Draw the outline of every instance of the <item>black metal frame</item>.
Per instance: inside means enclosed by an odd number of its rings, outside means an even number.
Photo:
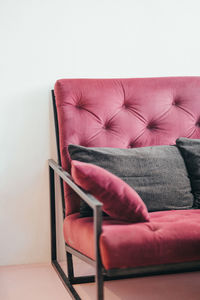
[[[70,174],[67,173],[59,164],[61,163],[59,144],[59,134],[57,116],[54,94],[52,90],[55,124],[59,165],[53,160],[51,158],[49,161],[50,198],[51,224],[51,260],[52,264],[72,298],[77,300],[81,299],[73,286],[75,284],[87,283],[96,281],[97,300],[103,300],[103,282],[108,280],[121,279],[142,276],[166,274],[190,271],[195,271],[200,270],[200,261],[187,262],[183,263],[169,264],[154,266],[143,267],[127,269],[117,269],[105,270],[101,262],[100,250],[99,247],[99,239],[102,229],[102,203],[100,202],[90,194],[86,192],[75,184]],[[57,257],[56,232],[56,228],[55,181],[55,174],[60,177],[62,200],[63,220],[65,216],[65,205],[63,189],[63,181],[70,186],[70,188],[82,198],[93,210],[93,219],[95,240],[95,261],[66,244],[65,245],[68,275],[66,275],[58,262]],[[73,255],[95,267],[95,276],[83,276],[75,277],[74,272],[72,255]]]
[[[49,160],[50,187],[50,195],[51,217],[51,260],[54,267],[58,273],[62,280],[65,286],[73,298],[74,299],[80,299],[76,291],[72,285],[73,284],[79,283],[94,282],[94,276],[86,276],[74,277],[73,263],[72,259],[72,255],[76,256],[95,267],[96,271],[96,279],[98,288],[97,293],[98,294],[97,299],[103,299],[103,279],[102,268],[99,250],[99,237],[101,233],[102,215],[101,210],[102,204],[91,195],[85,192],[74,183],[70,175],[65,171],[53,160]],[[94,224],[95,246],[95,255],[97,259],[93,260],[74,249],[66,244],[67,265],[68,269],[68,278],[57,261],[56,232],[56,221],[55,198],[55,178],[54,171],[63,180],[93,209],[94,215]]]

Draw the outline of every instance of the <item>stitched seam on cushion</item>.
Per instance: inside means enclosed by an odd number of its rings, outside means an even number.
[[[191,134],[190,134],[186,137],[189,138],[197,131],[197,128],[194,128]]]
[[[120,141],[122,141],[122,137],[117,135],[118,133],[119,135],[119,132],[115,130],[111,129],[109,129],[109,134],[111,134],[116,137],[120,139]],[[90,143],[94,138],[98,137],[98,135],[102,134],[102,129],[100,129],[97,133],[92,136],[88,138],[88,143]],[[126,145],[126,141],[124,141],[123,144]]]
[[[147,121],[148,122],[144,117],[145,116],[143,116],[132,107],[133,108],[129,107],[125,109],[127,110],[127,111],[131,113],[133,114],[131,115],[133,115],[141,121],[146,125]]]
[[[145,133],[146,129],[146,127],[133,141],[134,144],[138,142],[136,141]],[[136,148],[136,147],[135,146],[135,148]]]
[[[190,112],[184,108],[180,106],[175,106],[185,112],[187,115],[187,116],[190,115],[194,121],[195,123],[195,119],[191,112]]]
[[[171,105],[168,110],[162,113],[158,118],[153,120],[154,121],[157,123],[158,121],[159,123],[162,118],[167,116],[172,109]]]
[[[84,107],[82,107],[81,110],[84,110],[91,114],[96,118],[98,123],[102,124],[102,121],[96,114],[89,110]],[[71,103],[68,103],[64,105],[60,105],[56,107],[60,107],[58,108],[62,107],[66,108],[67,105],[72,105],[70,106],[75,107],[75,105]]]
[[[124,97],[124,101],[126,97],[126,95],[125,91],[122,81],[118,82],[120,83]]]
[[[115,116],[116,117],[121,111],[121,109],[120,109],[116,112],[110,117],[108,122],[111,122]]]
[[[83,108],[80,109],[83,110],[84,110],[93,115],[97,120],[97,123],[98,121],[101,125],[102,123],[102,121],[96,114],[89,110],[83,107]]]

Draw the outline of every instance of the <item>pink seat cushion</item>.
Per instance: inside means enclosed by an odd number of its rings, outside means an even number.
[[[133,189],[126,183],[118,177],[104,169],[95,165],[87,163],[77,161],[73,160],[71,163],[71,173],[75,183],[90,193],[95,197],[101,202],[103,203],[103,210],[110,216],[116,219],[121,220],[132,222],[142,222],[149,221],[149,215],[146,206],[140,197],[134,189]]]
[[[162,264],[194,261],[200,259],[200,210],[178,210],[170,211],[154,212],[150,213],[150,222],[138,223],[126,223],[122,221],[117,221],[108,217],[104,218],[102,229],[102,233],[100,237],[100,245],[101,257],[103,265],[107,270],[115,268],[129,268]],[[93,221],[93,217],[83,218],[79,218],[79,213],[75,213],[65,218],[64,225],[64,235],[66,243],[75,249],[94,259],[94,248]]]

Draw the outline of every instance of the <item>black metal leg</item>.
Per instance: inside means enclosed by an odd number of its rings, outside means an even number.
[[[67,277],[57,260],[57,254],[56,231],[56,217],[55,194],[55,183],[54,166],[53,164],[49,166],[50,192],[50,200],[51,222],[51,258],[52,264],[55,269],[60,277],[65,287],[73,299],[79,300],[81,299],[74,288],[73,284],[90,282],[94,282],[94,276],[86,276],[74,277],[73,263],[71,251],[78,252],[69,247],[70,251],[66,251],[67,264],[68,270],[68,275]],[[97,292],[97,300],[104,300],[103,291],[103,269],[101,261],[99,246],[99,238],[101,233],[102,217],[102,209],[101,211],[102,204],[90,195],[83,193],[83,191],[78,188],[78,192],[85,198],[90,202],[92,198],[92,205],[94,212],[94,221],[95,251],[95,261],[92,260],[86,257],[82,260],[88,261],[90,264],[94,265],[96,270],[95,277]],[[57,169],[57,174],[64,177],[65,180],[69,180],[67,176],[63,175],[61,168]],[[84,254],[79,253],[78,257],[84,257]],[[70,184],[75,185],[70,179]]]
[[[72,299],[77,300],[81,300],[81,299],[76,291],[70,282],[69,278],[66,276],[60,265],[57,260],[57,255],[56,234],[56,218],[55,197],[55,181],[54,170],[50,167],[49,166],[49,170],[50,190],[50,204],[51,224],[51,259],[52,265],[61,279],[65,287],[69,293],[72,298]],[[72,258],[70,260],[70,257],[68,261],[67,259],[69,269],[69,273],[72,277],[73,273],[73,269]]]
[[[72,254],[66,251],[67,268],[68,272],[68,277],[70,281],[73,281],[74,277],[73,261]]]
[[[51,219],[50,217],[51,223],[51,261],[53,261],[57,259],[57,255],[56,238],[56,221],[55,204],[55,180],[54,171],[50,166],[49,168],[49,172],[50,190],[50,207]]]
[[[104,299],[103,286],[103,280],[102,267],[100,254],[99,243],[99,238],[101,233],[102,215],[101,207],[99,207],[97,206],[94,211],[94,224],[95,240],[95,244],[96,262],[96,272],[95,277],[97,292],[97,297],[96,295],[97,300],[102,300]]]
[[[104,286],[103,288],[104,284],[103,277],[101,267],[97,267],[96,270],[96,274],[95,278],[96,280],[97,296],[97,300],[103,300],[104,298],[104,292],[103,294]]]

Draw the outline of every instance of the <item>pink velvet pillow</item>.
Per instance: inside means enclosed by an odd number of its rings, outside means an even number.
[[[72,166],[71,171],[72,176],[76,184],[93,195],[95,197],[101,202],[103,203],[103,211],[113,218],[130,222],[142,222],[149,221],[149,215],[146,206],[140,197],[135,190],[118,177],[104,169],[95,165],[74,160],[72,160],[71,165]]]

